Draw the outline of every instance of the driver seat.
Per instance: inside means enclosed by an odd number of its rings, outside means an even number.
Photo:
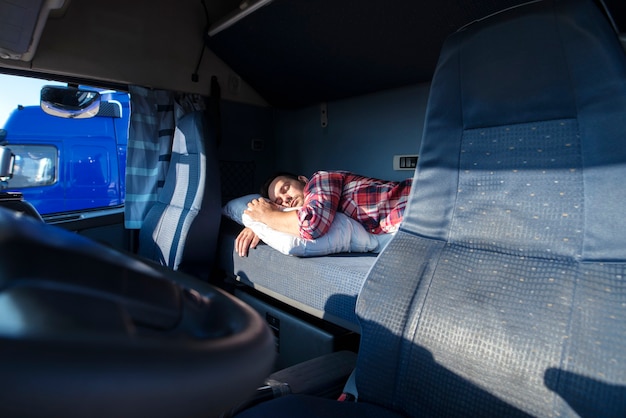
[[[138,254],[175,270],[179,270],[204,280],[208,280],[212,274],[217,246],[217,240],[221,216],[221,194],[219,170],[216,150],[205,123],[205,114],[201,111],[194,111],[183,116],[178,120],[173,139],[172,154],[164,185],[155,203],[148,212],[140,230]]]
[[[362,335],[355,374],[358,402],[343,402],[304,395],[288,395],[242,411],[239,417],[343,417],[458,416],[503,417],[551,416],[618,417],[626,412],[626,217],[622,215],[626,197],[626,58],[615,33],[602,13],[591,0],[544,0],[511,9],[464,27],[446,41],[433,79],[419,161],[404,222],[372,268],[360,294],[356,308]]]

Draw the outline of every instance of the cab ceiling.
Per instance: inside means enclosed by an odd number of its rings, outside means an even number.
[[[281,107],[296,107],[413,84],[430,81],[442,44],[447,36],[468,23],[503,9],[523,3],[529,0],[397,0],[393,1],[371,0],[276,0],[209,39],[209,47],[266,99],[270,104]]]
[[[32,70],[59,74],[76,75],[122,83],[143,83],[148,86],[186,91],[208,91],[208,74],[218,75],[220,80],[229,80],[228,71],[233,71],[269,104],[283,108],[295,108],[430,81],[445,37],[465,25],[495,12],[529,1],[516,0],[274,0],[214,36],[206,36],[206,29],[240,9],[241,0],[205,0],[207,17],[201,0],[33,0],[17,3],[13,0],[0,0],[0,6],[48,3],[62,4],[63,8],[51,14],[42,37],[40,46],[31,65]],[[626,2],[622,0],[597,0],[607,3],[623,33],[626,26]],[[194,85],[190,77],[197,64],[204,40],[213,54],[206,54],[200,70],[202,86]],[[0,9],[4,24],[16,20]],[[24,63],[4,60],[4,64],[25,67]]]

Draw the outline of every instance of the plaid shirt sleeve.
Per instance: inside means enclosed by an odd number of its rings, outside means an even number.
[[[305,200],[303,206],[298,212],[300,233],[301,237],[307,239],[316,239],[324,235],[329,229],[333,220],[338,207],[342,192],[344,177],[342,173],[338,172],[327,172],[321,171],[314,174],[304,189]]]

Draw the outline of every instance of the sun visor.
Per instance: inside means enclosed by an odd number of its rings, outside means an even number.
[[[50,11],[63,7],[65,0],[21,0],[19,3],[11,0],[0,0],[0,58],[5,59],[28,61],[32,60],[45,25]]]

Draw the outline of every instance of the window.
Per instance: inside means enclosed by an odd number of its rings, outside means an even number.
[[[3,93],[0,109],[0,128],[3,128],[2,141],[15,155],[13,177],[7,183],[7,191],[18,192],[43,215],[123,206],[125,196],[124,181],[129,120],[129,95],[125,92],[99,89],[81,85],[80,89],[93,90],[100,92],[100,110],[95,116],[88,118],[63,118],[47,114],[40,108],[40,91],[43,86],[62,84],[53,81],[0,74],[0,83]]]
[[[57,181],[58,151],[55,146],[45,145],[11,145],[11,150],[15,155],[13,170],[13,176],[8,182],[9,188],[26,188],[52,185]]]

